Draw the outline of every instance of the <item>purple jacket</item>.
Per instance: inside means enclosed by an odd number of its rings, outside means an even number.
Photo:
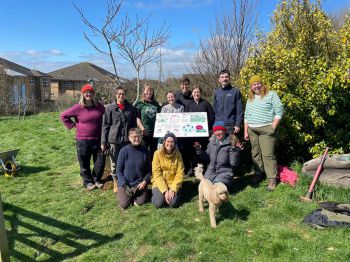
[[[61,114],[61,120],[68,129],[76,128],[77,132],[76,133],[76,140],[100,140],[101,136],[102,122],[103,115],[105,111],[105,107],[101,104],[97,102],[96,106],[87,107],[77,104],[68,109]]]

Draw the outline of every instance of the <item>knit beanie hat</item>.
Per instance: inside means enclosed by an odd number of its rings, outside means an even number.
[[[172,137],[174,140],[175,145],[177,143],[177,139],[174,133],[170,132],[169,132],[165,134],[163,140],[164,141],[166,141],[167,138]]]
[[[214,125],[213,126],[213,132],[218,131],[216,130],[221,130],[225,132],[228,130],[225,128],[225,125],[223,121],[215,121]]]
[[[253,83],[258,82],[262,82],[262,79],[260,75],[253,75],[250,79],[249,81],[250,87]]]
[[[87,91],[89,91],[93,93],[95,93],[95,92],[93,88],[90,84],[87,84],[83,86],[81,90],[81,94],[82,94]]]

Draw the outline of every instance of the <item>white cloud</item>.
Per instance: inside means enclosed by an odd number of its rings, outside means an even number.
[[[183,49],[167,48],[162,48],[162,59],[163,77],[166,78],[173,75],[178,76],[187,73],[189,67],[192,61],[193,53]],[[104,55],[96,53],[92,53],[88,54],[82,54],[80,57],[85,61],[90,62],[107,70],[111,72],[115,72],[114,71],[112,64],[108,57]],[[116,57],[117,70],[120,76],[132,79],[132,78],[136,77],[136,71],[130,63],[119,57]],[[144,78],[145,73],[147,78],[158,79],[159,75],[159,61],[158,61],[147,64],[141,71],[141,77]]]
[[[62,61],[61,57],[59,61],[57,58],[64,55],[63,51],[56,49],[52,49],[43,51],[37,50],[13,51],[4,53],[0,53],[0,56],[13,62],[31,69],[36,69],[46,73],[81,62],[90,62],[113,73],[114,71],[112,64],[108,56],[97,53],[83,53],[78,55],[76,59],[69,59]],[[162,48],[162,57],[163,79],[164,79],[170,76],[180,76],[188,71],[187,69],[191,64],[193,56],[193,52],[185,49],[177,48]],[[132,79],[136,76],[135,70],[131,64],[120,57],[116,57],[117,70],[120,76]],[[147,64],[141,71],[142,79],[146,73],[147,78],[158,79],[159,75],[159,61],[158,61]]]
[[[14,59],[12,60],[23,59],[46,59],[51,57],[64,56],[64,54],[61,50],[57,49],[42,50],[38,50],[28,49],[30,50],[20,51],[10,51],[2,54],[3,57],[9,59],[9,60]]]

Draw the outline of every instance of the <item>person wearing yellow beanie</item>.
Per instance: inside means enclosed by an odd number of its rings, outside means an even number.
[[[250,78],[249,83],[250,87],[253,83],[258,82],[262,83],[262,79],[260,75],[254,75]]]
[[[251,152],[253,160],[254,169],[257,181],[261,180],[263,171],[269,180],[267,190],[272,191],[274,190],[277,184],[276,176],[277,174],[277,163],[275,154],[276,136],[275,131],[279,124],[283,114],[283,106],[277,93],[267,88],[267,86],[263,85],[261,76],[257,75],[253,75],[250,79],[249,83],[250,85],[249,97],[246,106],[244,118],[244,136],[245,140],[250,140],[252,147]]]

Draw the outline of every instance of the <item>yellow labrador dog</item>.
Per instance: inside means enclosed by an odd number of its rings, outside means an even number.
[[[196,178],[200,180],[200,183],[198,188],[199,194],[199,211],[204,213],[204,205],[203,207],[204,198],[209,204],[209,210],[211,227],[216,228],[216,223],[215,214],[219,207],[223,202],[228,200],[228,196],[229,194],[226,185],[220,182],[213,184],[209,180],[204,178],[203,173],[203,165],[199,163],[195,170],[195,174]]]

